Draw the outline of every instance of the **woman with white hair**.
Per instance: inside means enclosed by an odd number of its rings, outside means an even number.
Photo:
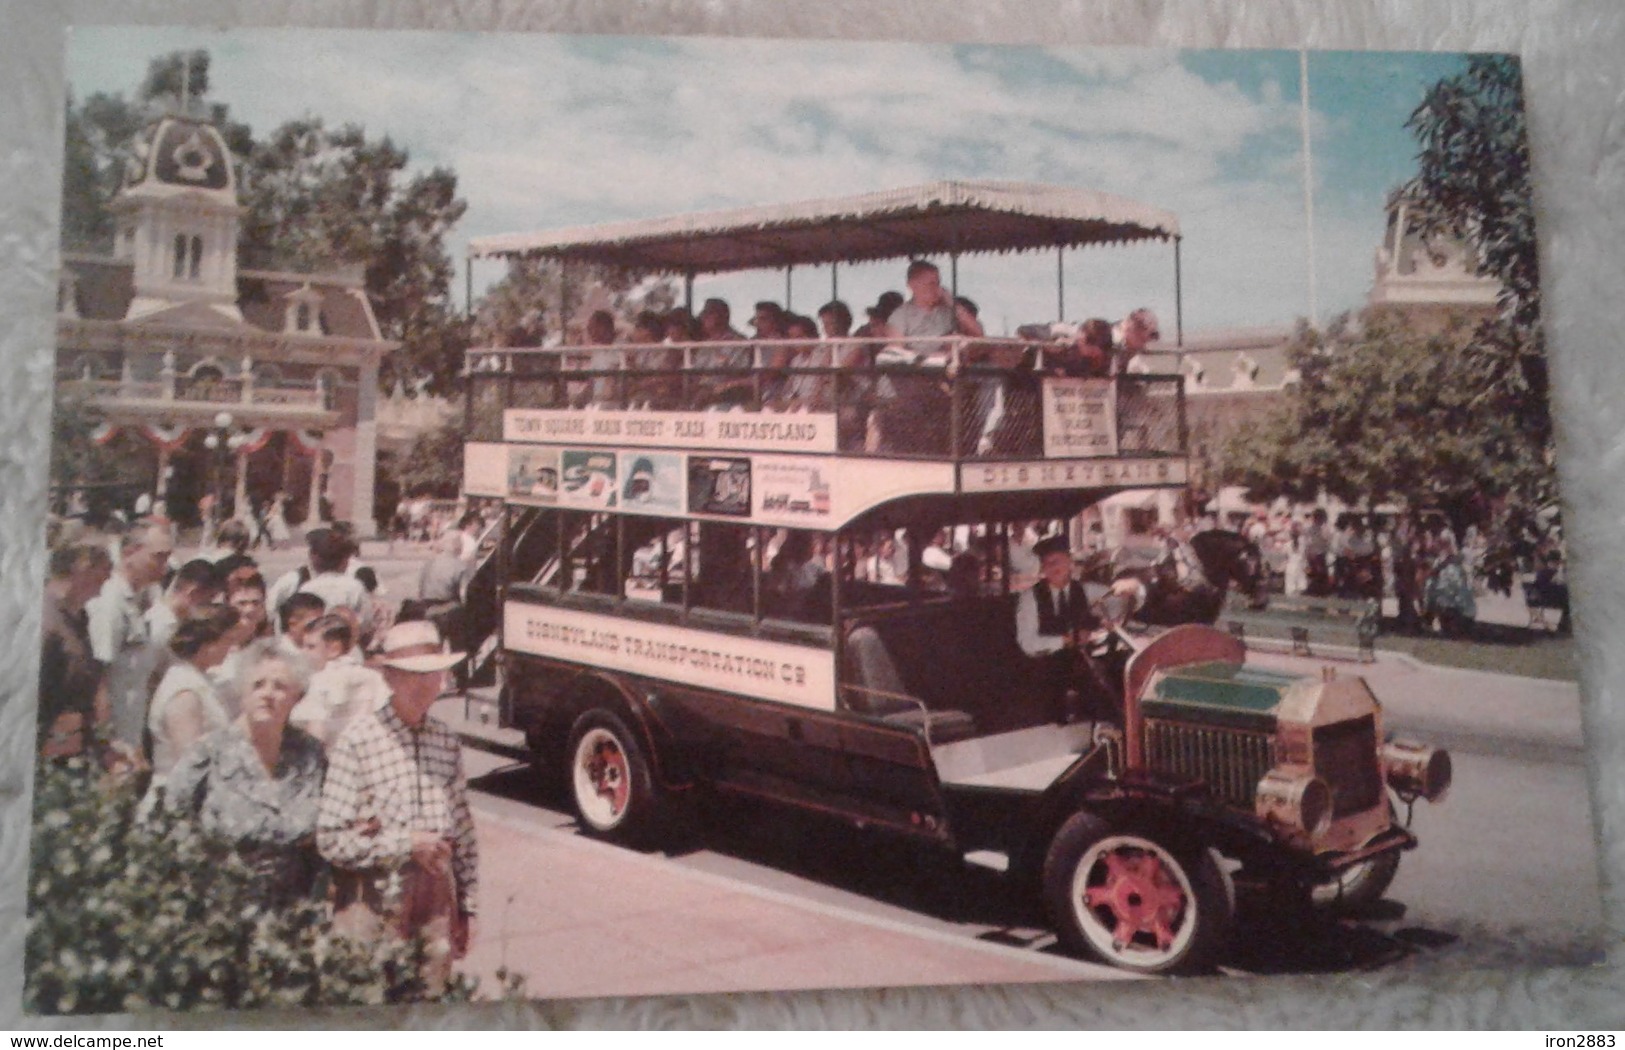
[[[166,807],[194,818],[204,834],[229,845],[263,880],[266,897],[271,903],[292,901],[312,894],[322,862],[315,848],[316,821],[326,767],[323,749],[315,739],[289,724],[289,715],[310,684],[308,663],[264,638],[244,650],[238,674],[243,713],[236,721],[202,739],[171,770],[165,792]]]

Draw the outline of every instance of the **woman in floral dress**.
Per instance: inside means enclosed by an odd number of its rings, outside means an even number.
[[[169,776],[165,804],[196,819],[203,833],[230,846],[263,880],[268,904],[312,896],[322,863],[315,849],[316,820],[325,770],[324,752],[317,740],[288,724],[288,716],[309,685],[308,667],[300,657],[278,648],[273,640],[261,640],[246,650],[241,666],[242,715],[237,721],[206,737],[181,759]]]

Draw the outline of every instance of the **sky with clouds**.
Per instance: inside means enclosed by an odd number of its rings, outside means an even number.
[[[760,40],[122,27],[75,29],[69,43],[69,86],[76,96],[135,90],[151,57],[184,47],[211,51],[211,95],[262,136],[286,120],[314,113],[332,124],[355,123],[408,149],[414,166],[449,165],[469,206],[449,246],[459,261],[469,237],[865,192],[951,178],[999,178],[1087,187],[1127,196],[1180,216],[1186,330],[1289,323],[1310,312],[1299,55],[1272,51],[1190,52]],[[1414,173],[1415,142],[1403,123],[1431,83],[1464,67],[1464,57],[1450,54],[1317,52],[1308,55],[1317,306],[1322,318],[1360,305],[1370,285],[1387,191]],[[1065,259],[1066,315],[1118,317],[1141,304],[1157,309],[1171,335],[1174,309],[1173,248],[1155,244],[1070,250]],[[1056,254],[965,256],[959,264],[959,290],[980,302],[990,332],[1056,316]],[[841,267],[838,288],[855,310],[903,282],[901,261]],[[784,298],[782,272],[697,280],[695,296],[724,295],[744,314],[756,298]],[[793,275],[794,308],[808,313],[830,296],[828,268],[805,268]],[[502,275],[499,261],[475,264],[476,289]]]

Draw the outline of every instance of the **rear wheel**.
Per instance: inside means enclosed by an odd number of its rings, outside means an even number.
[[[1223,872],[1209,849],[1174,849],[1157,836],[1134,829],[1117,829],[1092,814],[1080,813],[1071,817],[1054,837],[1044,865],[1043,884],[1046,905],[1064,944],[1114,966],[1147,974],[1192,973],[1211,968],[1228,937],[1234,913]]]
[[[570,734],[568,778],[569,794],[584,831],[592,835],[629,841],[643,840],[654,832],[658,819],[659,798],[648,762],[635,736],[618,715],[602,709],[590,709],[577,719]]]

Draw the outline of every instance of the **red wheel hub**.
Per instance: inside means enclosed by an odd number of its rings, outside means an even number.
[[[1091,911],[1107,910],[1113,919],[1113,946],[1120,951],[1142,934],[1152,936],[1158,950],[1169,950],[1175,938],[1175,927],[1185,909],[1186,899],[1182,888],[1163,863],[1154,855],[1142,851],[1120,850],[1104,854],[1104,882],[1087,887],[1084,900]]]
[[[595,793],[608,802],[617,816],[624,811],[630,790],[627,762],[624,755],[615,743],[606,740],[599,743],[593,750],[587,765],[587,772]]]

